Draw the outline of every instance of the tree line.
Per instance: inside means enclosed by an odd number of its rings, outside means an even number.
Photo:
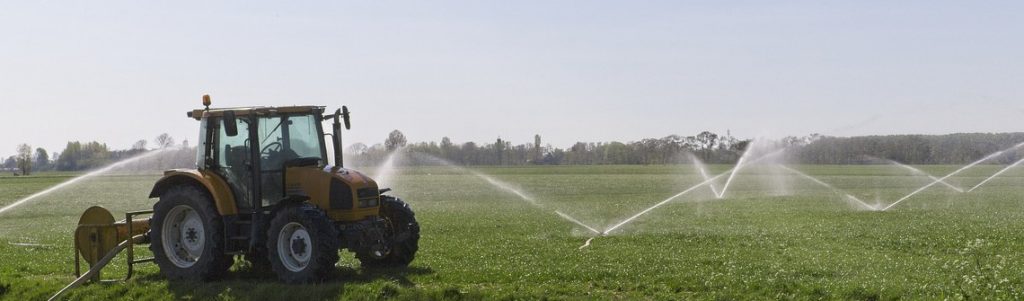
[[[395,130],[382,142],[369,146],[363,143],[355,143],[346,148],[346,156],[357,166],[372,166],[381,164],[396,150],[426,154],[460,165],[590,165],[613,164],[647,165],[658,164],[690,164],[690,153],[708,164],[734,164],[753,141],[706,131],[691,136],[671,135],[660,138],[649,138],[626,142],[578,142],[564,149],[543,143],[541,135],[535,135],[532,142],[516,143],[500,138],[491,143],[464,142],[456,143],[446,136],[438,142],[431,141],[410,143],[401,131]],[[907,164],[967,164],[988,155],[1024,142],[1024,133],[959,133],[944,135],[907,135],[836,137],[815,134],[799,137],[793,136],[772,142],[786,148],[789,162],[809,164],[879,164],[885,162],[878,159],[888,159]],[[61,152],[52,152],[22,144],[17,147],[16,154],[5,159],[2,167],[24,174],[43,170],[76,171],[95,169],[149,150],[147,140],[139,140],[128,150],[111,150],[105,143],[70,141]],[[195,150],[184,140],[179,150],[158,165],[162,167],[182,168],[194,166]],[[1024,150],[1015,150],[993,159],[989,163],[1008,164],[1024,158]],[[174,139],[165,133],[153,140],[156,149],[168,148],[175,145]],[[437,163],[411,157],[410,165],[428,165]]]
[[[115,162],[132,157],[147,151],[148,140],[138,140],[130,149],[122,150],[112,150],[104,143],[94,141],[90,142],[69,141],[61,152],[49,152],[43,148],[33,148],[27,144],[21,144],[17,147],[15,155],[6,158],[1,166],[8,170],[14,170],[16,175],[28,175],[37,171],[80,171],[93,169],[108,165]],[[181,155],[169,156],[173,159],[165,160],[164,165],[187,167],[194,165],[194,162],[183,165],[180,161],[194,160],[194,148],[190,148],[186,139],[180,147],[187,152]],[[162,149],[175,146],[174,138],[165,133],[158,136],[154,139],[155,148]]]
[[[578,142],[567,148],[560,148],[544,143],[540,135],[534,135],[534,141],[526,143],[514,143],[499,137],[492,143],[479,143],[471,141],[462,143],[455,143],[449,137],[444,137],[439,141],[408,143],[404,134],[397,130],[391,132],[383,143],[370,146],[363,143],[356,143],[346,148],[346,155],[359,165],[371,166],[381,164],[396,149],[430,155],[460,165],[586,165],[609,164],[680,164],[689,163],[690,159],[679,154],[692,153],[708,163],[730,163],[736,161],[752,140],[742,140],[728,134],[722,135],[707,131],[691,136],[672,135],[661,138],[650,138],[629,142]],[[430,164],[427,162],[409,162],[413,164]]]
[[[351,145],[345,154],[360,165],[376,165],[382,163],[396,149],[430,155],[460,165],[580,165],[623,164],[643,165],[660,164],[691,164],[690,153],[706,163],[717,164],[734,164],[753,141],[749,139],[739,139],[729,134],[721,135],[708,131],[691,136],[671,135],[660,138],[649,138],[627,142],[578,142],[567,148],[559,148],[542,142],[541,135],[535,135],[533,143],[513,143],[498,137],[493,143],[464,142],[456,144],[446,136],[439,141],[409,143],[403,133],[395,129],[383,143],[371,146],[361,143]],[[1024,133],[959,133],[944,135],[905,135],[838,137],[815,134],[800,137],[792,136],[770,142],[787,149],[788,162],[807,164],[885,164],[884,158],[907,164],[967,164],[993,153],[1024,142]],[[996,158],[987,163],[1008,164],[1024,158],[1024,150],[1017,150]],[[433,163],[413,158],[405,164],[415,165]]]
[[[792,150],[788,152],[792,161],[809,164],[870,164],[878,162],[878,158],[892,160],[907,164],[967,164],[999,151],[1007,149],[1024,142],[1024,133],[959,133],[943,135],[901,135],[846,137],[832,137],[817,135],[802,137],[788,137],[782,141]],[[1024,156],[1024,151],[1017,149],[992,159],[989,163],[1008,164],[1018,161]]]

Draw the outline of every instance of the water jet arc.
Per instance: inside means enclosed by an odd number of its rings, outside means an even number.
[[[465,172],[467,172],[487,182],[496,188],[517,196],[522,200],[535,207],[544,209],[545,207],[541,204],[533,197],[513,187],[490,176],[477,171],[459,166],[440,158],[435,157],[431,155],[415,152],[413,155]],[[581,226],[594,233],[601,234],[601,232],[562,212],[555,210],[556,215],[569,222]]]
[[[848,199],[855,202],[862,207],[868,210],[879,210],[874,206],[870,205],[856,197],[851,194],[841,190],[819,179],[797,170],[784,165],[779,166],[784,169],[807,179],[815,183],[830,189],[834,191],[842,194]]]
[[[1008,151],[1024,146],[1024,143],[1020,143],[1011,147],[991,154],[985,157],[963,167],[947,175],[920,188],[882,209],[883,212],[887,210],[934,185],[966,170],[981,163],[996,157]]]
[[[594,228],[585,224],[578,220],[572,217],[557,210],[553,211],[558,215],[567,220],[587,229],[596,234],[601,234],[601,231],[597,230]]]
[[[39,197],[68,186],[85,179],[91,178],[127,164],[151,157],[169,150],[170,149],[161,149],[152,151],[114,163],[100,169],[89,172],[83,175],[79,176],[23,198],[7,206],[0,208],[0,214],[10,210]]]
[[[733,172],[737,168],[741,166],[737,165],[731,170],[708,179],[689,188],[649,207],[634,215],[610,227],[601,233],[602,236],[606,236],[617,229],[650,212],[659,207],[672,201],[673,200],[691,192],[694,190],[710,183]],[[786,149],[780,149],[760,157],[749,164],[751,164],[779,154]]]
[[[1024,163],[1024,159],[1021,159],[1006,167],[989,177],[984,180],[975,186],[969,189],[967,192],[970,192],[982,186],[991,180],[995,178],[1009,170],[1021,164],[1022,163]]]
[[[932,180],[936,181],[953,190],[961,193],[966,192],[962,189],[945,181],[940,181],[940,179],[924,171],[914,167],[894,160],[888,159],[882,159],[874,157],[868,157],[877,160],[884,161],[891,164],[896,165],[917,174],[921,175],[926,176]]]
[[[736,165],[732,170],[724,185],[717,196],[719,199],[723,198],[735,176],[742,167],[744,167],[745,162],[747,159],[748,155],[750,155],[754,145],[758,141],[753,141],[748,144],[747,149],[740,157]]]
[[[694,167],[702,177],[705,181],[711,179],[706,169],[706,167],[701,160],[691,153],[689,153],[690,158]],[[711,191],[715,196],[717,198],[721,198],[719,191],[716,187],[714,183],[709,183],[709,187]]]
[[[388,155],[383,163],[379,166],[375,172],[376,173],[373,177],[376,182],[380,185],[384,185],[392,176],[394,172],[394,165],[396,157],[401,154],[401,150],[404,148],[398,148],[393,151]]]

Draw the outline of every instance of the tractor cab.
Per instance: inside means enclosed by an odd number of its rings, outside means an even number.
[[[200,120],[200,139],[197,151],[197,169],[211,172],[223,177],[234,195],[237,206],[242,209],[248,209],[275,205],[285,197],[283,179],[286,167],[315,167],[322,169],[328,165],[327,149],[321,124],[324,107],[297,106],[276,108],[258,107],[192,111],[190,115]],[[331,146],[336,152],[340,152],[341,146]]]

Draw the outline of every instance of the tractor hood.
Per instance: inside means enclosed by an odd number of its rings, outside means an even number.
[[[286,172],[286,190],[288,195],[299,195],[309,197],[309,201],[326,210],[329,217],[335,220],[354,221],[377,215],[379,204],[379,192],[377,184],[374,180],[358,171],[339,167],[328,166],[321,169],[315,166],[305,167],[287,167]]]
[[[324,168],[324,171],[330,173],[346,182],[354,185],[363,186],[370,186],[377,187],[377,183],[372,179],[368,176],[356,170],[342,167],[328,166]]]

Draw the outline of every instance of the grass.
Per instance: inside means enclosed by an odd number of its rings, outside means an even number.
[[[86,285],[71,292],[69,299],[216,299],[220,300],[279,299],[327,300],[354,299],[693,299],[705,300],[850,299],[861,300],[930,299],[1024,299],[1024,233],[1023,172],[1017,168],[970,194],[959,194],[937,185],[885,213],[857,210],[836,192],[783,172],[754,168],[741,172],[724,199],[715,199],[709,189],[697,190],[642,217],[608,237],[596,238],[588,248],[577,250],[589,237],[589,232],[559,218],[553,211],[565,212],[601,230],[703,180],[688,166],[558,166],[479,169],[537,199],[542,206],[534,206],[465,172],[443,166],[400,169],[392,187],[415,208],[423,230],[419,254],[410,269],[362,270],[352,255],[344,251],[337,273],[328,284],[297,286],[279,284],[272,276],[252,273],[245,264],[236,264],[228,278],[210,283],[180,283],[163,280],[154,265],[141,266],[132,281]],[[99,203],[122,217],[123,211],[150,208],[153,201],[145,198],[158,175],[108,176],[85,181],[0,215],[0,300],[43,300],[72,280],[71,234],[81,211]],[[801,170],[869,202],[890,202],[931,181],[891,166],[797,166]],[[67,179],[67,175],[0,178],[0,206]],[[1002,167],[981,165],[949,181],[967,189]],[[941,177],[959,166],[924,166],[925,171]],[[122,263],[105,270],[105,277],[124,275]],[[726,170],[730,166],[712,166],[712,175]]]

